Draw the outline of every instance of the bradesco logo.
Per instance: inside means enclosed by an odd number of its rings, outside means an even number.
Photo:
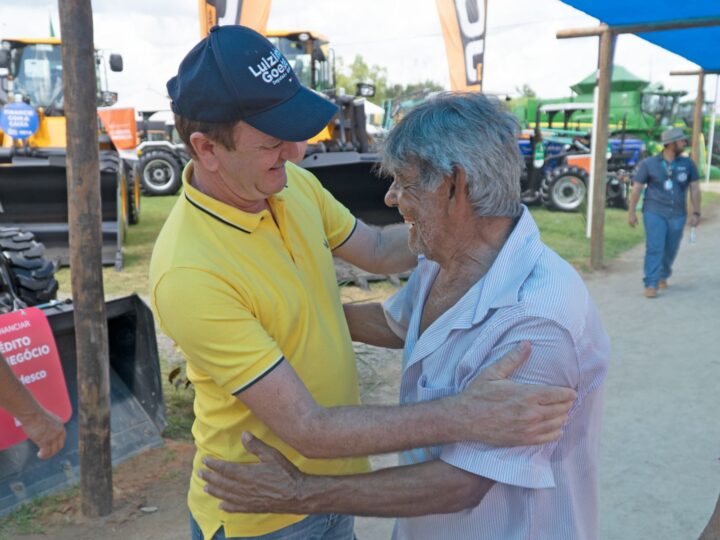
[[[0,316],[0,352],[15,375],[44,407],[65,421],[70,419],[72,411],[63,372],[54,338],[45,315],[38,308],[27,308]],[[27,438],[19,421],[4,410],[0,410],[0,451],[23,441]]]
[[[269,55],[262,58],[260,62],[254,67],[249,65],[248,68],[255,78],[260,78],[265,82],[270,84],[277,85],[291,73],[291,67],[279,50],[273,49]]]

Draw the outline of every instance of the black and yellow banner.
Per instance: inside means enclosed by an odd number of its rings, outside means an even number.
[[[213,25],[231,25],[238,24],[252,28],[261,33],[265,32],[270,11],[271,0],[198,0],[199,4],[200,29],[201,37],[205,37]]]
[[[483,63],[485,44],[487,5],[487,0],[435,0],[439,15],[447,52],[450,75],[451,89],[457,91],[482,91]]]

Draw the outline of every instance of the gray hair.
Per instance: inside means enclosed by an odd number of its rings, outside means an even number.
[[[520,199],[520,177],[523,167],[517,141],[518,123],[512,115],[502,109],[498,101],[476,93],[461,93],[443,92],[415,107],[391,131],[382,148],[383,156],[380,168],[383,173],[391,177],[411,165],[417,166],[420,174],[419,183],[425,190],[434,191],[440,184],[444,176],[453,174],[455,167],[461,167],[466,173],[470,199],[476,216],[517,217],[522,211]]]

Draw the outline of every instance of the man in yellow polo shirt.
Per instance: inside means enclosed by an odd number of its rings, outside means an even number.
[[[256,460],[241,444],[241,433],[249,431],[281,450],[301,470],[316,474],[341,475],[368,471],[367,460],[345,457],[472,439],[503,446],[540,443],[556,438],[575,394],[570,389],[517,385],[504,378],[518,361],[512,358],[457,397],[409,406],[381,407],[360,406],[352,347],[335,280],[333,254],[375,273],[394,273],[411,267],[416,261],[407,248],[407,230],[403,227],[377,231],[358,221],[321,186],[315,177],[290,162],[298,156],[298,144],[320,131],[337,111],[331,102],[300,85],[282,54],[258,33],[238,25],[216,28],[188,54],[168,84],[177,128],[193,158],[183,174],[184,191],[158,237],[150,266],[151,300],[161,328],[178,344],[187,359],[187,371],[196,391],[193,433],[197,449],[188,499],[193,539],[246,538],[352,540],[353,517],[333,514],[314,516],[265,514],[229,514],[219,510],[219,501],[206,493],[197,473],[205,456],[239,462]]]

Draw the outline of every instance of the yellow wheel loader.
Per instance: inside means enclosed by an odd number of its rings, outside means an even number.
[[[0,226],[18,227],[31,232],[46,246],[49,257],[63,264],[68,264],[68,217],[66,175],[66,126],[60,40],[55,38],[39,39],[3,39],[0,43]],[[134,194],[133,164],[123,160],[100,121],[98,127],[99,134],[103,225],[103,263],[122,267],[122,237],[128,222],[136,220],[138,197]],[[97,106],[108,106],[117,102],[117,94],[106,90],[106,65],[113,71],[122,71],[122,56],[113,54],[108,57],[98,50],[96,54],[98,88]]]

